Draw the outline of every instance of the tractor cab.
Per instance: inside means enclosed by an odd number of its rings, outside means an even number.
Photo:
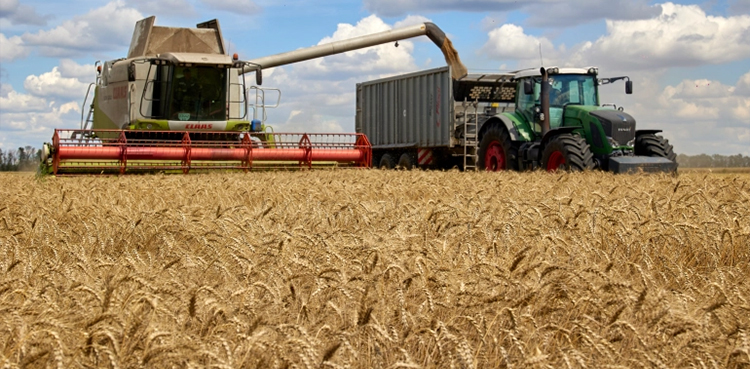
[[[564,115],[568,107],[572,105],[585,106],[599,106],[597,72],[596,68],[550,68],[550,73],[548,77],[549,87],[549,121],[551,130],[566,125]],[[542,128],[539,123],[543,118],[541,82],[541,73],[537,70],[525,70],[516,73],[515,78],[517,82],[517,111],[524,117],[527,122],[531,122],[534,133],[538,136],[542,136]]]

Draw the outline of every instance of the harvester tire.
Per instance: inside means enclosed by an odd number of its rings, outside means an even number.
[[[658,136],[654,134],[643,134],[636,138],[634,150],[635,155],[640,156],[661,157],[666,158],[676,163],[676,155],[674,152],[673,147],[668,140],[661,136]]]
[[[384,154],[383,154],[379,162],[379,168],[382,169],[393,169],[395,166],[395,161],[392,155],[388,153]]]
[[[415,161],[413,155],[409,153],[403,153],[400,157],[398,162],[398,166],[402,169],[407,170],[412,170],[415,166]]]
[[[492,171],[499,171],[516,169],[516,163],[514,159],[513,146],[508,130],[503,126],[496,125],[489,128],[482,136],[479,147],[478,158],[478,166],[479,170]]]
[[[569,134],[560,134],[549,141],[544,150],[542,156],[542,167],[548,171],[562,170],[571,171],[582,171],[594,169],[594,160],[589,146],[583,138],[577,135]]]

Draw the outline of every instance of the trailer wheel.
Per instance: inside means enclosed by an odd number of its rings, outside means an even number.
[[[583,138],[577,135],[569,134],[561,134],[552,139],[545,147],[542,156],[542,167],[549,171],[563,170],[572,171],[581,171],[593,169],[594,167],[593,155],[590,150],[589,146]]]
[[[382,169],[393,169],[395,166],[395,161],[392,155],[388,153],[385,153],[381,158],[379,164],[379,168]]]
[[[478,155],[478,166],[480,170],[493,171],[509,170],[515,168],[515,163],[511,158],[512,142],[506,128],[499,126],[492,126],[483,135],[480,143]]]
[[[658,136],[654,134],[643,134],[636,138],[634,150],[635,155],[640,156],[661,157],[666,158],[676,163],[676,155],[673,150],[673,146],[669,142],[669,141],[661,136]]]
[[[408,170],[412,170],[415,166],[415,161],[413,156],[409,153],[405,153],[400,156],[398,163],[398,166],[402,169]]]

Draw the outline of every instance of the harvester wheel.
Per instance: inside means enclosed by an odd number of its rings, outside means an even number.
[[[398,166],[402,169],[408,170],[412,170],[415,166],[415,161],[413,155],[409,153],[405,153],[400,156],[398,163]]]
[[[640,156],[661,157],[666,158],[674,162],[676,161],[676,155],[673,150],[673,146],[669,142],[669,141],[661,136],[658,136],[654,134],[644,134],[637,137],[635,143],[635,155]]]
[[[478,159],[479,169],[489,171],[498,171],[515,169],[515,162],[511,157],[511,152],[513,148],[512,142],[506,128],[501,126],[492,126],[483,135],[479,146]]]
[[[393,169],[395,166],[395,161],[392,155],[388,153],[385,153],[381,158],[379,164],[379,168],[382,169]]]
[[[570,171],[581,171],[593,169],[594,167],[593,155],[590,150],[589,146],[583,138],[577,135],[569,134],[561,134],[552,139],[545,147],[542,156],[542,166],[548,171],[555,171],[559,169]]]

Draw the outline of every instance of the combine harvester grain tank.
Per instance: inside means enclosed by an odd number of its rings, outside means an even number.
[[[383,168],[446,168],[455,167],[493,171],[546,169],[588,170],[596,168],[618,173],[644,171],[649,172],[674,172],[677,167],[675,152],[668,141],[658,134],[661,130],[635,130],[635,118],[612,104],[600,104],[598,87],[625,79],[626,94],[632,93],[632,84],[628,77],[600,78],[596,67],[531,69],[499,74],[468,74],[456,79],[450,66],[357,84],[356,131],[367,136],[373,147],[373,164]]]
[[[442,51],[455,79],[465,75],[466,71],[450,41],[435,24],[425,23],[245,61],[227,54],[219,22],[214,20],[198,24],[196,28],[155,27],[155,16],[137,22],[127,57],[98,64],[89,113],[82,121],[79,129],[56,129],[51,143],[45,143],[42,152],[42,169],[52,174],[133,173],[151,171],[189,171],[222,169],[245,170],[268,168],[309,168],[320,165],[371,167],[371,146],[365,134],[276,133],[266,123],[267,92],[274,90],[260,88],[263,69],[275,67],[419,36],[428,36]],[[254,72],[256,85],[249,88],[244,75]],[[250,90],[255,93],[255,103],[249,103]]]

